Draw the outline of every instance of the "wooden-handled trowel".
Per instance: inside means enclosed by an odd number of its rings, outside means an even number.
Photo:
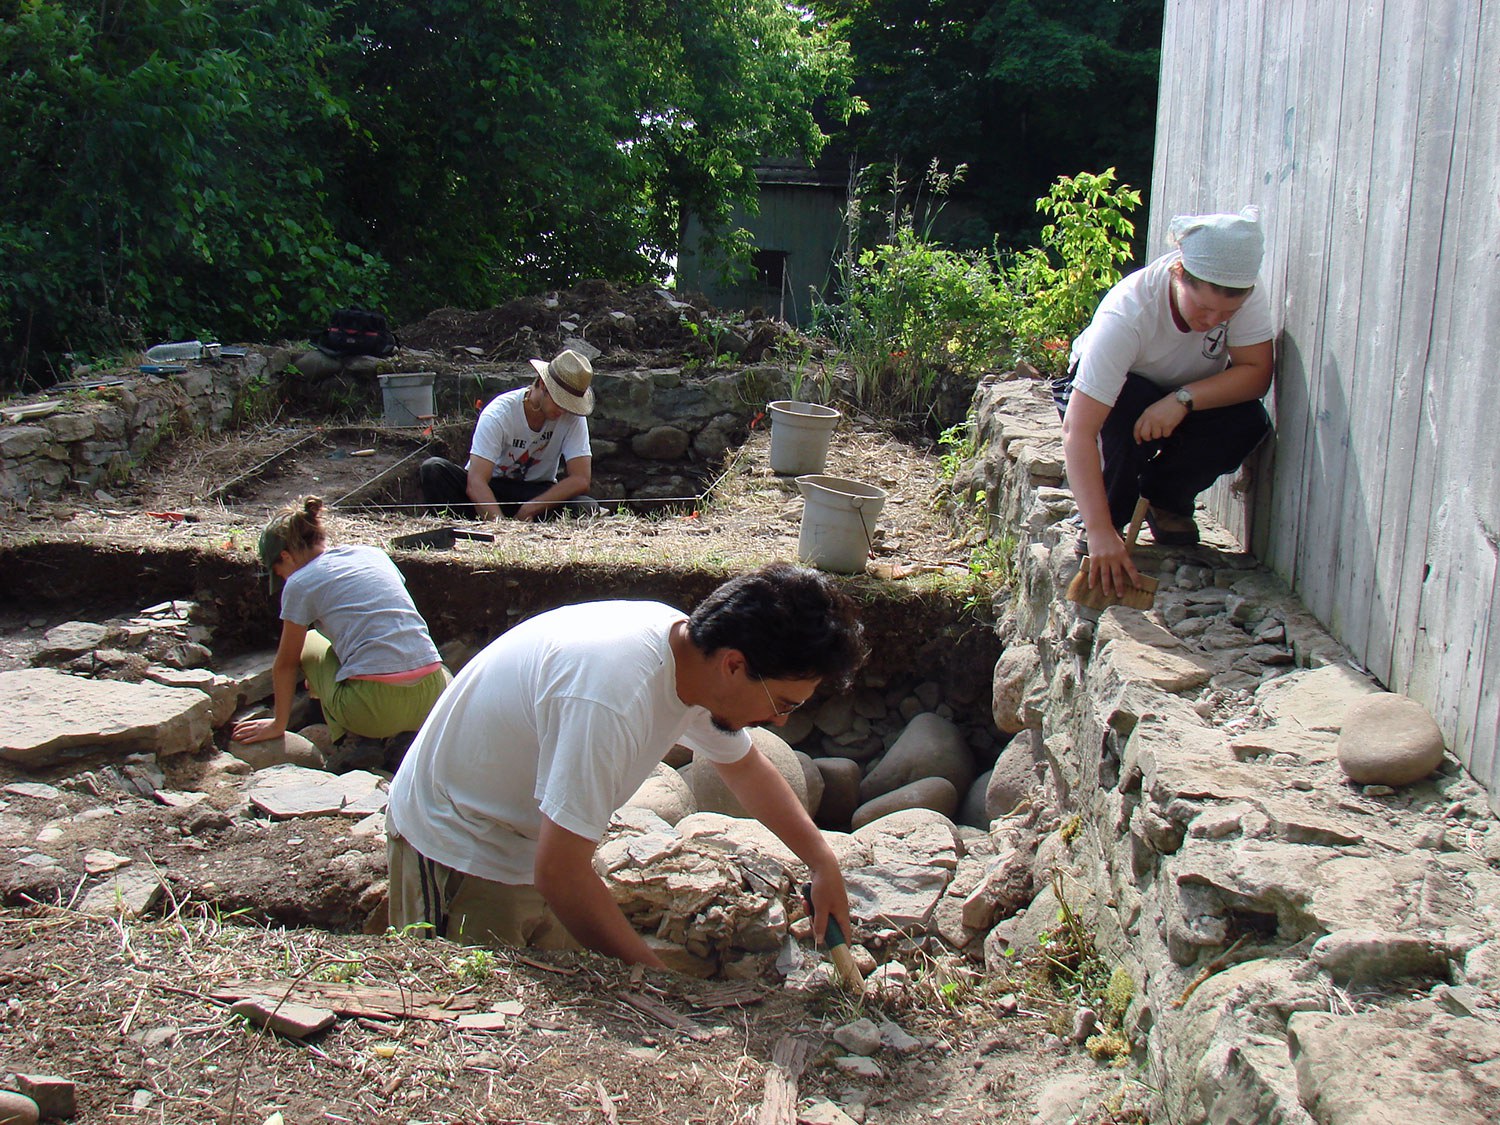
[[[827,921],[825,936],[830,957],[844,985],[858,996],[864,992],[864,979],[854,960],[838,921],[830,914]],[[804,883],[802,893],[810,917],[815,917],[811,883]]]

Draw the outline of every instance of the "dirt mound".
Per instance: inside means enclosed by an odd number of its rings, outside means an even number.
[[[601,351],[596,361],[604,366],[650,363],[675,364],[730,354],[742,362],[757,362],[788,329],[753,310],[748,316],[722,313],[697,294],[674,294],[650,284],[623,291],[605,280],[588,280],[569,290],[517,298],[487,310],[439,309],[399,331],[404,347],[491,362],[515,361],[555,354],[568,339],[583,339]]]

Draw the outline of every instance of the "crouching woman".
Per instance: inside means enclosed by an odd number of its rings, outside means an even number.
[[[281,599],[282,632],[273,668],[274,717],[237,722],[231,735],[236,742],[253,743],[285,734],[300,674],[321,706],[331,735],[336,741],[347,731],[375,740],[418,729],[451,679],[396,567],[384,550],[368,546],[329,546],[321,520],[323,501],[307,496],[299,506],[287,507],[271,519],[260,537],[258,553],[264,565],[285,583]]]

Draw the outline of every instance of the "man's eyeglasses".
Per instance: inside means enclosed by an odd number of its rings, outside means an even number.
[[[775,717],[780,718],[791,714],[801,707],[807,700],[795,703],[788,707],[779,706],[767,687],[764,679],[758,679],[772,708]]]

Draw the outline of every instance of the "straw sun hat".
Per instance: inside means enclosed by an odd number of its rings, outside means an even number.
[[[549,362],[534,358],[529,361],[536,370],[550,396],[563,409],[576,415],[589,415],[594,407],[594,394],[591,387],[593,372],[589,360],[581,354],[570,349],[562,352]]]

